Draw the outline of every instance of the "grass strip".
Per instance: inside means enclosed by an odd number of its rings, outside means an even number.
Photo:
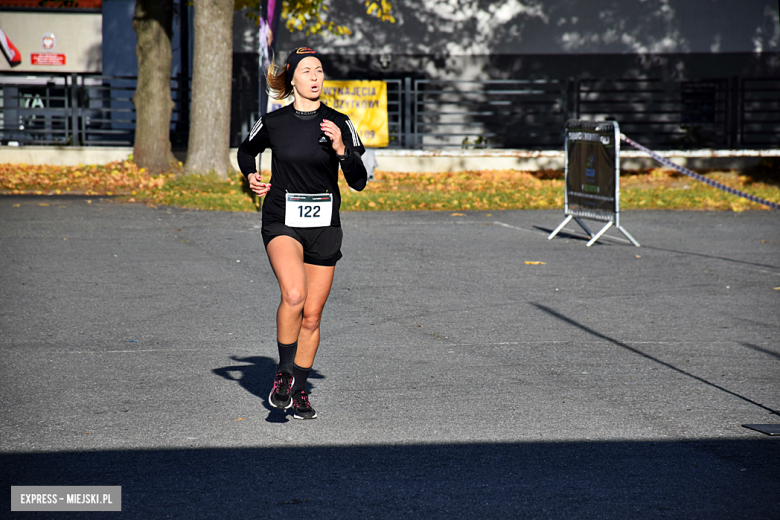
[[[173,173],[150,175],[131,161],[119,161],[103,165],[39,166],[0,164],[0,193],[48,195],[71,194],[114,196],[121,201],[219,211],[257,211],[260,201],[250,192],[243,176],[234,173],[226,181],[214,175],[185,175]],[[362,192],[353,192],[341,179],[342,211],[379,211],[434,210],[449,211],[564,208],[564,174],[559,171],[530,172],[510,170],[485,170],[425,174],[377,171],[374,178]],[[767,209],[766,207],[718,190],[668,169],[657,168],[638,172],[624,172],[621,178],[621,209],[665,209],[742,211]],[[729,186],[772,201],[780,201],[780,183],[773,163],[768,170],[764,167],[745,172],[708,172],[707,176]],[[267,182],[271,176],[269,171],[263,171],[263,177]]]

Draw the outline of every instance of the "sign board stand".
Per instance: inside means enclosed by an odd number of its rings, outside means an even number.
[[[614,226],[626,236],[633,245],[640,247],[639,243],[620,225],[619,196],[620,161],[620,132],[618,123],[614,121],[599,122],[593,121],[571,120],[566,123],[565,134],[565,198],[564,211],[567,218],[547,237],[552,240],[573,218],[584,230],[590,238],[587,244],[588,248],[601,238],[607,230]],[[594,235],[582,220],[584,218],[607,223]]]

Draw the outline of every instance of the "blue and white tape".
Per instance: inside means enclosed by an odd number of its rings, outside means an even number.
[[[740,191],[705,177],[677,164],[628,138],[628,137],[621,133],[621,139],[633,147],[646,153],[659,162],[674,169],[687,176],[723,191],[766,206],[773,209],[780,210],[780,204]]]

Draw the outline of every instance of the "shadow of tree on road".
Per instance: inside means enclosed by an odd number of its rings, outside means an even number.
[[[320,519],[475,518],[494,517],[559,519],[582,518],[776,518],[780,445],[775,439],[758,437],[745,440],[637,441],[590,442],[466,443],[440,444],[128,450],[0,454],[0,473],[6,486],[57,485],[114,485],[122,487],[122,513],[68,513],[67,518],[110,518],[137,519],[164,518],[316,518]],[[24,518],[52,518],[52,512],[26,512]],[[289,471],[295,460],[304,464],[303,472]]]

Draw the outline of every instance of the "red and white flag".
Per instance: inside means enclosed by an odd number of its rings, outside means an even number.
[[[21,53],[14,45],[4,32],[0,29],[0,47],[3,53],[11,66],[15,66],[21,63],[22,59]]]

